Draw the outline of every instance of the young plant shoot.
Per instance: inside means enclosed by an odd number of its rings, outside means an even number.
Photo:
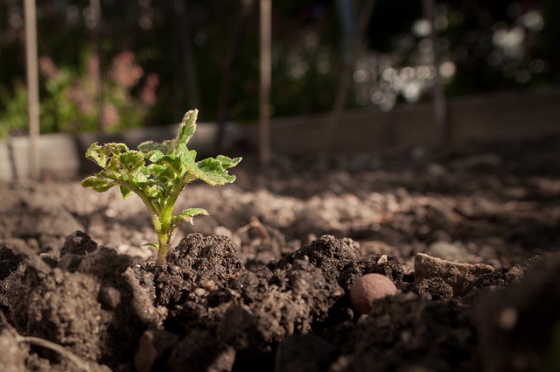
[[[149,211],[158,239],[158,243],[150,243],[157,251],[157,265],[166,264],[166,257],[180,223],[184,221],[192,223],[195,216],[207,214],[206,210],[199,208],[185,209],[175,216],[173,212],[174,206],[180,194],[189,183],[199,179],[213,186],[235,182],[235,175],[229,175],[227,169],[234,167],[240,162],[242,158],[231,158],[221,155],[199,161],[195,160],[197,153],[187,148],[187,143],[196,131],[197,109],[186,112],[180,125],[176,139],[157,143],[150,141],[139,144],[138,151],[130,149],[123,143],[108,143],[101,146],[94,142],[86,152],[86,157],[96,163],[104,170],[83,180],[82,186],[89,187],[98,192],[104,192],[118,185],[125,200],[133,193],[138,195]]]

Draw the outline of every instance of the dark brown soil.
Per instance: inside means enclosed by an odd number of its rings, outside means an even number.
[[[188,187],[177,206],[207,208],[211,216],[198,218],[193,226],[184,226],[166,265],[157,268],[145,243],[156,240],[148,215],[137,197],[122,202],[117,189],[100,195],[80,187],[79,182],[0,185],[0,306],[3,316],[0,323],[0,371],[253,371],[560,371],[560,170],[560,138],[528,142],[477,144],[445,155],[431,148],[347,156],[328,161],[310,157],[276,159],[270,168],[260,171],[250,155],[236,171],[238,182],[218,189],[197,183]],[[400,291],[395,295],[374,301],[370,314],[359,314],[350,303],[349,291],[355,280],[367,273],[379,273],[391,279]]]

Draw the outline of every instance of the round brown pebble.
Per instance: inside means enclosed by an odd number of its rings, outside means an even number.
[[[361,277],[354,282],[350,290],[350,297],[353,307],[359,312],[363,314],[368,314],[372,308],[372,303],[376,300],[389,295],[393,295],[397,293],[397,288],[391,280],[385,276],[380,274],[373,273],[371,274],[367,274]]]

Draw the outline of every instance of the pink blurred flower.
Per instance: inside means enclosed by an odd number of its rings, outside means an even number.
[[[123,51],[116,56],[113,60],[112,66],[109,75],[114,82],[123,87],[128,88],[133,86],[141,79],[144,74],[143,69],[135,63],[135,59],[134,54],[130,51]]]
[[[143,104],[147,106],[153,106],[156,102],[157,97],[156,96],[156,89],[159,84],[160,80],[159,76],[155,73],[151,73],[146,77],[146,82],[143,88],[140,93],[140,98]]]
[[[98,74],[99,70],[99,58],[97,55],[93,54],[88,57],[87,64],[87,70],[88,74],[92,76],[96,76]]]
[[[105,128],[107,128],[118,124],[120,119],[120,116],[118,110],[113,104],[109,103],[105,103],[103,106],[102,118],[102,122]]]
[[[39,68],[42,74],[47,78],[54,78],[58,74],[58,70],[51,58],[47,56],[41,56],[38,61],[39,63]]]

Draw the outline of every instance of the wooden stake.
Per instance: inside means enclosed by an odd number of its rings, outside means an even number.
[[[39,180],[40,176],[40,164],[39,143],[40,129],[39,106],[38,58],[37,53],[36,4],[34,0],[24,0],[25,21],[26,43],[26,59],[27,79],[28,101],[29,148],[29,177],[34,180]]]
[[[261,165],[265,166],[270,163],[271,157],[270,130],[270,114],[269,110],[270,102],[271,76],[271,0],[261,0],[260,5],[260,73],[259,115],[259,156]]]

